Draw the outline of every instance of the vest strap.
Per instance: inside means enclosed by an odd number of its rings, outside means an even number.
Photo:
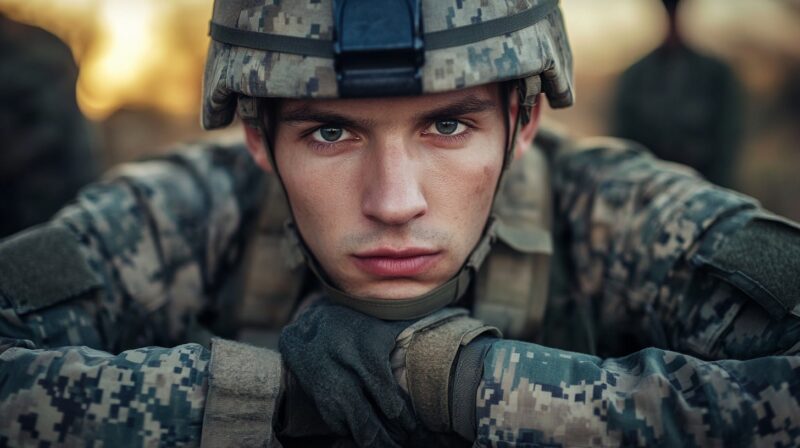
[[[534,147],[523,154],[523,158],[509,168],[495,205],[494,212],[497,218],[497,242],[478,276],[475,289],[474,316],[490,325],[497,327],[509,338],[534,341],[539,333],[546,309],[549,293],[550,259],[553,253],[553,244],[551,230],[551,193],[549,177],[549,164],[540,148]]]
[[[451,428],[451,416],[454,410],[450,407],[451,385],[451,374],[455,360],[460,350],[478,336],[487,334],[496,338],[503,337],[498,330],[468,316],[467,310],[460,308],[447,308],[438,311],[414,323],[397,336],[395,351],[404,354],[405,376],[406,391],[411,395],[414,408],[427,428],[435,432],[448,432]]]

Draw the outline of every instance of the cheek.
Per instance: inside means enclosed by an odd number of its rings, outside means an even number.
[[[289,199],[295,222],[307,243],[313,246],[317,246],[317,240],[324,240],[323,234],[331,229],[331,225],[324,225],[332,221],[332,217],[328,216],[329,212],[328,208],[339,200],[334,195],[340,188],[329,185],[337,179],[320,172],[312,163],[286,148],[286,151],[278,151],[277,160],[281,177]]]
[[[293,211],[302,230],[313,228],[313,233],[319,233],[331,231],[339,221],[341,212],[350,208],[347,202],[349,196],[346,191],[348,185],[343,185],[344,176],[331,176],[329,172],[315,170],[306,164],[306,168],[294,172],[284,177],[287,190]]]
[[[462,185],[460,190],[469,195],[470,199],[466,204],[478,202],[485,202],[493,197],[496,185],[501,169],[502,160],[498,157],[494,157],[491,153],[482,152],[477,155],[464,159],[461,164],[460,169],[454,170],[454,182]],[[477,201],[482,198],[484,201]]]
[[[470,202],[475,213],[482,219],[478,219],[476,225],[482,229],[486,217],[488,217],[493,200],[500,172],[500,168],[494,165],[484,165],[473,177]]]
[[[342,241],[345,236],[360,228],[358,200],[361,176],[358,175],[357,166],[346,161],[341,161],[297,155],[278,161],[289,198],[296,224],[304,241],[323,266],[331,266],[340,254]]]
[[[484,152],[478,152],[474,154],[465,154],[451,160],[447,163],[439,166],[446,166],[432,176],[440,180],[435,184],[437,205],[447,210],[447,220],[453,224],[459,223],[463,226],[482,228],[491,206],[500,172],[503,159]]]
[[[497,180],[499,173],[499,169],[489,164],[474,166],[467,170],[462,170],[455,176],[451,183],[452,187],[456,190],[452,193],[458,196],[457,201],[458,209],[469,210],[474,212],[487,210],[491,203],[495,190]]]
[[[495,170],[490,166],[484,166],[482,170],[480,182],[476,182],[473,192],[476,196],[481,197],[485,195],[487,190],[487,186],[492,185],[491,189],[493,194],[493,182],[495,174]]]

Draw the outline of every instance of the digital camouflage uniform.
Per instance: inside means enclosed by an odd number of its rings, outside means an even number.
[[[552,217],[552,263],[544,317],[529,328],[508,332],[529,334],[528,340],[493,339],[478,366],[480,382],[475,395],[475,431],[465,436],[478,446],[729,445],[797,445],[800,441],[800,358],[797,260],[800,234],[795,225],[764,213],[754,200],[708,184],[687,168],[657,160],[635,144],[608,139],[574,143],[544,134],[532,154],[544,155],[551,194],[542,213]],[[320,281],[298,259],[282,223],[287,214],[278,182],[258,170],[244,147],[197,144],[164,158],[124,165],[91,187],[47,224],[0,243],[0,336],[0,445],[66,444],[204,445],[276,445],[272,422],[278,410],[283,365],[276,352],[234,342],[237,327],[266,323],[278,328],[288,320],[300,300],[320,290]],[[549,16],[533,28],[531,40],[515,40],[513,33],[484,51],[466,50],[469,58],[455,58],[425,78],[427,82],[454,69],[447,78],[493,66],[497,77],[538,59],[542,75],[525,80],[527,89],[542,87],[553,105],[571,103],[571,80],[563,75],[569,56],[552,57],[565,42],[538,38],[559,35],[560,17]],[[311,93],[323,90],[324,70],[293,85],[277,85],[260,68],[296,66],[297,73],[307,73],[307,58],[255,52],[241,55],[242,61],[211,65],[206,75],[205,126],[221,126],[232,117],[235,106],[246,120],[258,118],[256,102],[226,96],[256,86]],[[249,9],[229,22],[244,27],[282,26],[309,36],[325,33],[309,15],[320,4],[312,1],[302,15],[251,2],[264,20],[248,20]],[[482,9],[461,0],[433,25],[448,28],[490,19],[503,9],[493,4]],[[535,192],[518,162],[510,170],[495,205],[514,208],[524,196]],[[479,280],[458,301],[481,317],[484,291]],[[537,43],[539,59],[517,52],[529,41]],[[239,51],[214,42],[209,54]],[[492,257],[504,247],[496,243],[483,270],[492,270]],[[264,58],[248,72],[240,70],[256,58]],[[509,2],[522,8],[544,2]],[[481,83],[464,81],[439,90]],[[453,437],[448,445],[472,443]],[[271,284],[262,295],[255,286]],[[211,332],[225,338],[209,341]]]
[[[607,141],[588,145],[586,150],[559,152],[552,167],[559,265],[539,344],[507,340],[494,343],[485,358],[476,411],[478,445],[535,443],[561,445],[705,445],[756,444],[792,446],[800,438],[799,319],[786,309],[771,315],[758,302],[694,264],[701,253],[710,253],[760,210],[752,200],[709,185],[685,169],[659,161],[633,146]],[[0,443],[10,445],[46,443],[81,444],[94,439],[115,443],[171,445],[199,444],[207,396],[210,350],[197,342],[177,346],[196,335],[199,322],[212,326],[234,310],[245,248],[265,192],[263,177],[242,147],[225,148],[197,145],[168,158],[125,165],[89,189],[47,225],[3,243],[10,247],[45,232],[71,238],[70,244],[56,244],[39,235],[40,251],[84,264],[80,271],[59,285],[25,284],[25,266],[2,264],[2,354],[0,358]],[[51,268],[42,265],[27,268],[38,275]]]

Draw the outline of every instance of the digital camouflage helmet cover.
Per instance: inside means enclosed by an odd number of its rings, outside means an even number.
[[[353,91],[343,95],[339,84],[349,66],[364,64],[363,72],[370,71],[369,63],[381,65],[380,54],[403,55],[395,48],[405,46],[407,57],[394,60],[419,70],[421,90],[406,92],[412,94],[441,92],[495,82],[517,79],[525,80],[528,105],[541,91],[546,94],[552,108],[567,107],[573,103],[572,57],[557,0],[425,0],[414,2],[410,0],[366,0],[333,2],[329,0],[216,0],[210,29],[212,38],[205,72],[202,123],[207,130],[231,124],[238,103],[251,98],[337,98],[347,96],[366,96]],[[397,25],[404,28],[392,36],[396,42],[380,39],[416,4],[421,28],[416,30],[413,18]],[[349,47],[341,38],[347,37],[349,26],[362,28]],[[392,83],[387,83],[383,95],[379,91],[367,96],[384,96]],[[334,6],[342,12],[334,19]],[[381,70],[378,66],[371,73],[379,75]]]
[[[572,56],[557,0],[216,0],[210,26],[211,42],[204,76],[202,123],[207,130],[222,127],[231,123],[236,113],[248,124],[264,128],[266,121],[260,106],[262,98],[340,98],[401,96],[443,92],[485,84],[516,80],[523,108],[518,121],[523,120],[541,92],[555,109],[573,104]],[[483,236],[459,272],[449,281],[424,296],[388,301],[348,295],[331,284],[291,223],[288,227],[307,263],[321,281],[332,298],[354,308],[383,319],[407,319],[420,317],[456,301],[464,294],[490,248],[494,235],[491,217]],[[512,144],[506,150],[507,161]]]

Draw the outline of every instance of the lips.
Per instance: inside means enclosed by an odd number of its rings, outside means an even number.
[[[434,266],[442,256],[440,251],[423,248],[405,248],[401,249],[382,248],[361,252],[353,255],[354,262],[358,268],[365,272],[379,277],[392,278],[414,277],[424,273]]]

